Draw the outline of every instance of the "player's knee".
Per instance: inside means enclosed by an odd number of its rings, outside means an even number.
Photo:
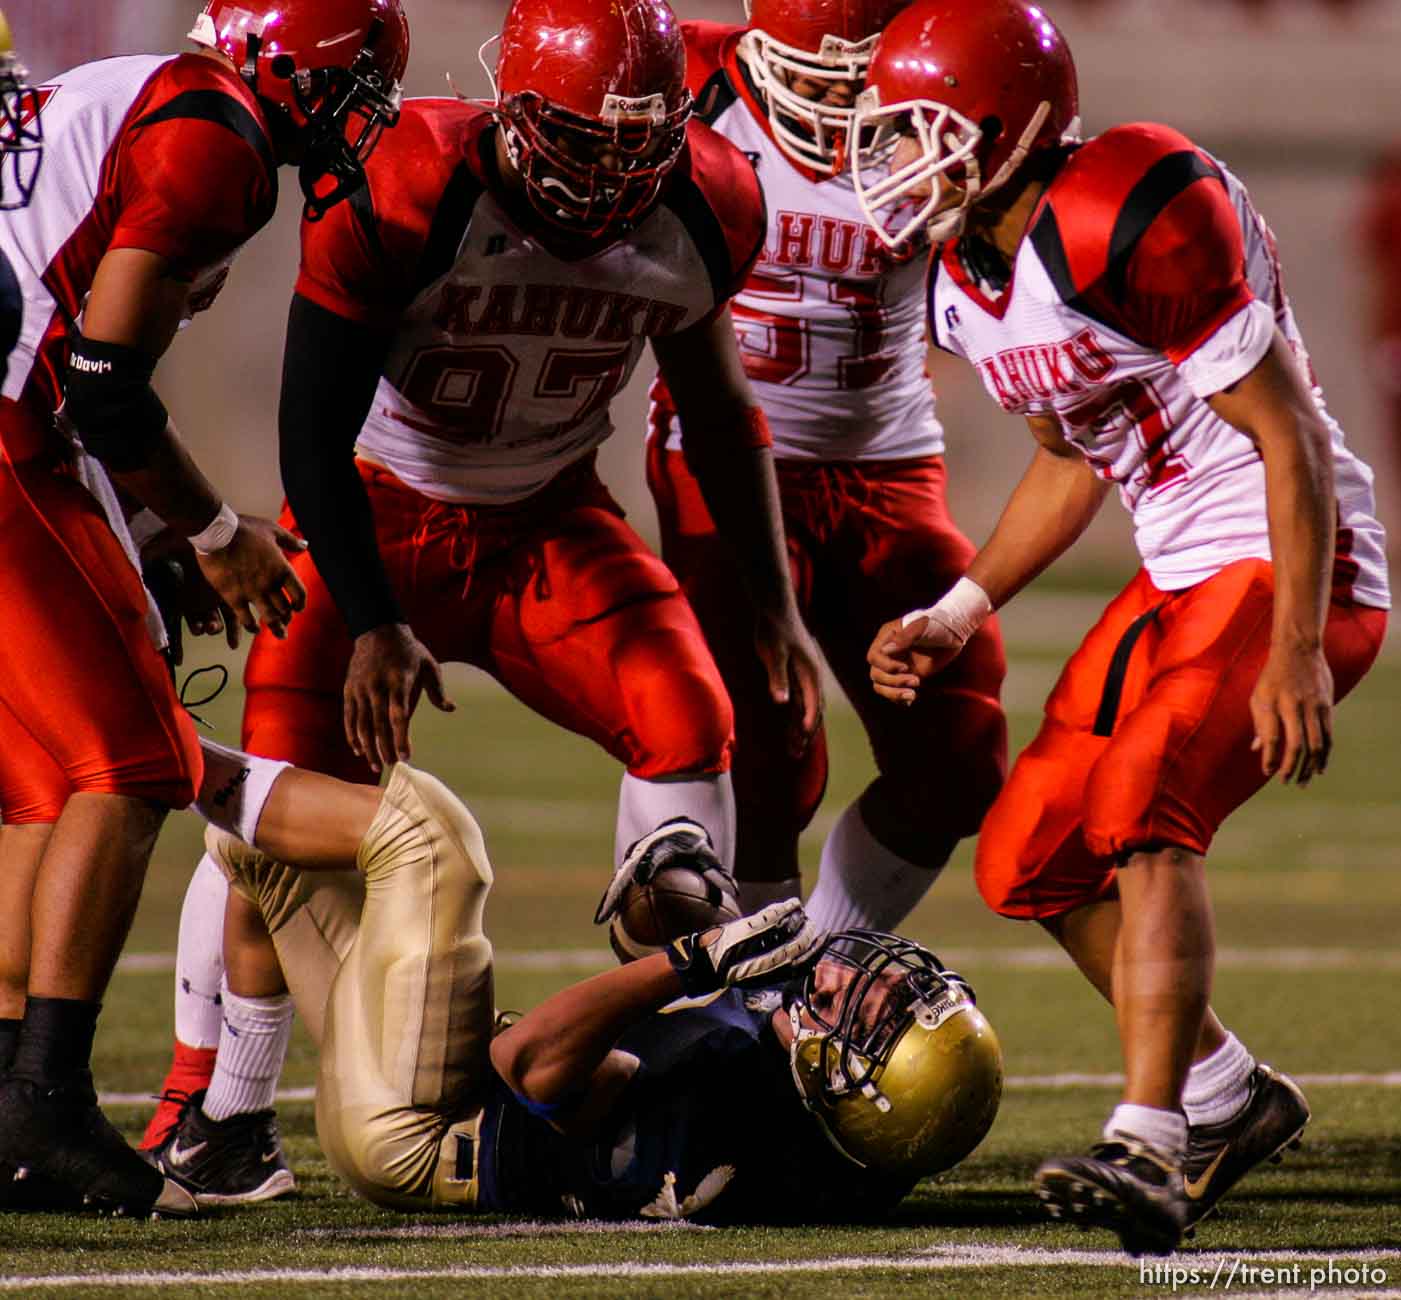
[[[632,699],[630,710],[633,753],[627,756],[628,771],[640,779],[654,779],[681,774],[714,774],[729,770],[733,745],[733,710],[718,672],[712,666],[684,666],[668,673],[664,682],[645,683]]]

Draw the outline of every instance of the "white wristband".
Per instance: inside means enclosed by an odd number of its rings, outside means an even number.
[[[236,534],[239,523],[238,516],[231,506],[224,502],[210,524],[198,533],[187,538],[197,554],[208,555],[221,550],[228,546]]]
[[[963,576],[934,606],[908,612],[902,619],[902,626],[907,626],[919,618],[926,618],[946,629],[960,646],[966,643],[991,614],[993,608],[986,592],[974,581]]]

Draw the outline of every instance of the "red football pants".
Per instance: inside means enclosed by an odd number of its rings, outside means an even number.
[[[870,685],[865,653],[882,623],[939,598],[964,572],[975,551],[946,512],[942,457],[892,462],[826,463],[780,460],[776,462],[790,566],[801,613],[866,730],[887,797],[901,806],[903,822],[932,843],[975,833],[1006,775],[1006,725],[999,698],[1006,660],[996,619],[989,619],[949,668],[923,686],[913,707],[897,707],[877,696]],[[707,636],[735,706],[736,744],[733,774],[738,814],[737,875],[742,879],[778,879],[797,874],[797,839],[821,802],[829,767],[824,733],[799,758],[790,753],[787,712],[773,703],[754,646],[754,625],[741,598],[742,578],[733,556],[720,539],[681,451],[666,451],[655,431],[648,443],[648,480],[659,510],[664,557],[678,576]]]
[[[413,490],[382,468],[362,461],[359,468],[371,500],[381,555],[408,620],[435,658],[480,666],[543,717],[595,741],[642,780],[727,770],[733,720],[728,698],[698,625],[673,576],[624,521],[621,511],[598,479],[591,458],[567,470],[530,499],[514,505],[478,507],[437,502]],[[243,742],[248,750],[356,781],[373,782],[368,766],[352,754],[342,732],[342,686],[353,647],[343,621],[307,554],[292,562],[308,591],[307,608],[292,620],[285,641],[260,632],[247,661]]]
[[[139,577],[91,493],[63,471],[38,460],[16,464],[0,458],[0,531],[5,555],[0,567],[0,604],[6,628],[0,638],[0,813],[7,824],[53,822],[72,792],[112,793],[181,808],[191,803],[202,774],[202,760],[193,724],[177,699],[166,664],[151,643],[146,624],[147,598]]]
[[[1248,702],[1269,651],[1274,575],[1268,561],[1245,559],[1187,590],[1164,593],[1141,571],[1109,606],[1069,661],[1047,701],[1041,730],[1017,761],[979,836],[975,873],[980,890],[993,910],[1010,917],[1047,919],[1111,893],[1118,859],[1134,850],[1168,844],[1204,855],[1223,819],[1264,785]],[[1353,603],[1341,588],[1330,606],[1323,645],[1339,700],[1355,686],[1376,658],[1385,632],[1387,611]]]

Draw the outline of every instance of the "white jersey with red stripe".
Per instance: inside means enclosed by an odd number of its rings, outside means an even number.
[[[819,461],[903,459],[942,453],[943,439],[925,366],[924,250],[920,248],[892,258],[864,221],[848,172],[824,178],[794,162],[779,148],[733,50],[742,28],[685,22],[689,80],[701,117],[750,159],[764,192],[768,212],[764,248],[732,308],[742,361],[771,427],[776,457]],[[653,396],[669,414],[665,389],[658,384]],[[673,423],[668,445],[679,448],[680,436]]]
[[[630,376],[648,340],[692,327],[724,308],[759,246],[762,199],[745,160],[699,122],[690,125],[686,150],[665,181],[658,203],[626,237],[586,257],[557,254],[522,199],[513,202],[496,167],[496,121],[483,107],[450,100],[417,100],[406,103],[400,123],[385,135],[366,168],[370,183],[360,197],[303,228],[303,258],[297,293],[338,315],[392,329],[391,348],[357,447],[414,488],[439,500],[484,504],[521,501],[598,446],[612,431],[609,402]]]
[[[61,404],[67,332],[78,326],[98,263],[112,249],[135,248],[159,254],[192,285],[191,308],[208,306],[239,246],[271,217],[276,197],[275,161],[261,109],[230,66],[207,56],[122,56],[70,69],[38,89],[46,152],[29,206],[0,214],[0,245],[15,271],[24,303],[23,324],[2,391],[9,406],[4,443],[11,456],[31,455],[47,437],[52,414]]]
[[[1081,147],[1055,177],[1032,218],[1005,287],[979,278],[977,245],[950,243],[942,248],[929,284],[929,320],[936,343],[974,363],[991,395],[1010,413],[1055,416],[1068,440],[1117,488],[1134,521],[1137,546],[1151,579],[1163,591],[1188,588],[1241,558],[1270,558],[1264,464],[1252,440],[1214,413],[1207,400],[1252,372],[1280,330],[1299,361],[1331,438],[1338,509],[1337,571],[1360,603],[1389,608],[1384,531],[1376,519],[1371,470],[1345,446],[1342,430],[1326,411],[1282,283],[1273,237],[1236,177],[1169,127],[1135,125],[1114,128]]]

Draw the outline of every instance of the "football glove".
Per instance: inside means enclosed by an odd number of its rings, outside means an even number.
[[[716,856],[709,834],[702,826],[686,817],[676,816],[664,822],[630,846],[595,910],[594,924],[606,924],[616,915],[625,892],[630,885],[647,885],[662,868],[674,865],[690,867],[716,891],[729,897],[736,902],[735,911],[739,911],[737,886],[731,873]]]
[[[685,997],[702,997],[729,987],[740,987],[777,982],[817,954],[826,935],[806,916],[798,899],[788,899],[726,924],[706,942],[700,932],[674,941],[667,950],[671,965],[680,978]]]

